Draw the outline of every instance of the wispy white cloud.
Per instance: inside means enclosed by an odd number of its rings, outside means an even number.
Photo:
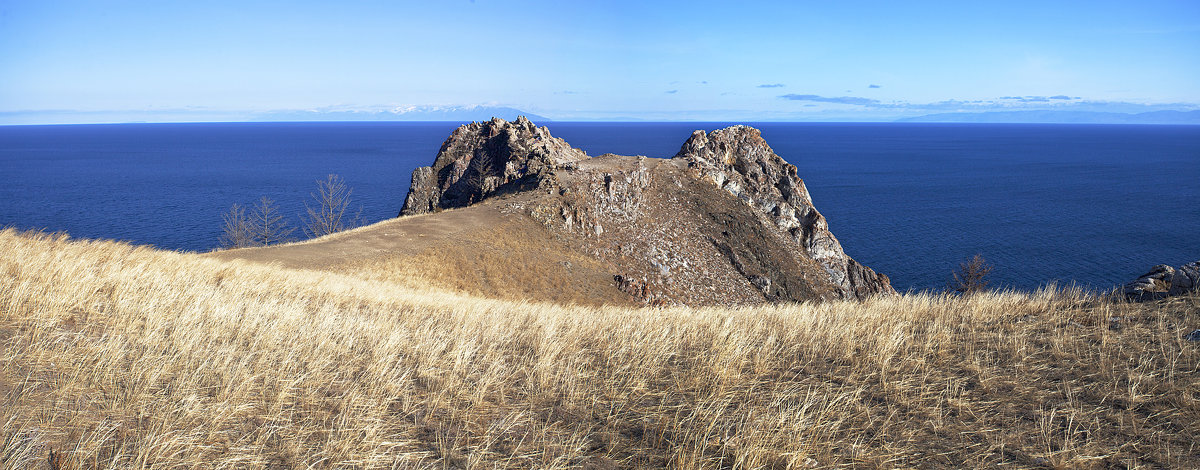
[[[786,94],[779,97],[788,100],[817,102],[866,106],[871,107],[884,106],[879,100],[867,98],[847,96],[837,97],[827,97],[811,94]]]

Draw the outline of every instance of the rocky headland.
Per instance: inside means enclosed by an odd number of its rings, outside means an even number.
[[[432,165],[415,169],[401,216],[429,214],[486,203],[505,214],[534,220],[546,230],[546,239],[528,242],[563,244],[600,262],[612,274],[611,282],[635,301],[643,304],[744,305],[771,302],[865,298],[896,293],[886,277],[848,257],[813,202],[795,167],[776,155],[754,127],[735,126],[710,132],[695,131],[673,158],[664,159],[608,154],[592,157],[523,117],[511,122],[497,119],[465,125],[455,130],[442,146]]]

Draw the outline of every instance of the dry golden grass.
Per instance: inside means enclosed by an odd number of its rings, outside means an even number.
[[[612,271],[596,260],[568,248],[565,243],[541,240],[548,235],[541,227],[504,223],[500,228],[487,227],[463,233],[451,240],[438,242],[414,254],[386,256],[354,261],[330,267],[330,271],[372,281],[382,281],[423,290],[428,287],[488,298],[514,300],[539,299],[561,304],[606,305],[634,305],[632,299],[613,285]]]
[[[1200,301],[1195,297],[1148,305],[1113,303],[1074,292],[992,293],[965,298],[913,295],[855,303],[807,304],[748,309],[640,309],[559,306],[484,299],[326,273],[284,270],[105,242],[69,241],[65,237],[14,233],[0,234],[0,468],[595,468],[636,467],[711,468],[946,467],[1196,467],[1200,453],[1200,344],[1181,340],[1186,329],[1200,327]]]

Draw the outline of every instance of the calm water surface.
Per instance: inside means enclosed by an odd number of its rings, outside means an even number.
[[[1030,289],[1054,280],[1105,288],[1131,279],[1157,263],[1180,264],[1200,259],[1200,126],[921,124],[823,124],[755,123],[776,152],[798,167],[817,205],[850,256],[890,276],[898,290],[942,287],[955,264],[979,252],[996,265],[995,282]],[[261,196],[273,197],[296,225],[317,179],[334,172],[345,177],[369,222],[395,216],[403,202],[413,168],[429,164],[456,123],[223,123],[219,124],[145,124],[0,127],[0,225],[65,231],[76,237],[118,239],[172,249],[204,251],[217,246],[221,216],[232,203],[251,204]],[[551,132],[593,155],[611,152],[669,158],[694,130],[725,127],[720,123],[551,123]]]

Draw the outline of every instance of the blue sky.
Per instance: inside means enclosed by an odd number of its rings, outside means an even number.
[[[240,120],[263,112],[283,110],[382,110],[408,106],[506,105],[556,119],[753,120],[885,120],[934,112],[1030,109],[1068,109],[1131,112],[1165,109],[1200,110],[1200,1],[801,2],[538,2],[534,1],[156,2],[0,1],[0,123],[33,113],[58,122],[90,122],[110,120]]]

